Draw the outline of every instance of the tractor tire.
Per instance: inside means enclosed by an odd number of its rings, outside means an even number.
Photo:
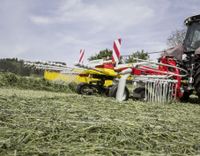
[[[195,73],[193,79],[194,77],[194,87],[198,97],[200,98],[200,66],[197,66]]]
[[[113,97],[116,98],[117,91],[118,87],[118,85],[114,85],[110,88],[109,93],[109,97]],[[129,91],[127,87],[125,87],[125,91],[123,97],[123,101],[127,101],[129,97]]]
[[[142,100],[142,102],[145,98],[145,88],[143,87],[139,87],[133,90],[133,99],[136,100]]]
[[[106,91],[104,91],[106,96],[109,97],[110,97],[109,93],[110,95],[110,91],[113,86],[112,84],[111,86],[109,86],[104,89]]]
[[[76,91],[78,94],[87,95],[91,95],[95,93],[96,88],[90,85],[90,84],[85,83],[81,83],[77,85]]]
[[[188,102],[191,94],[193,93],[191,92],[185,91],[183,94],[183,95],[180,99],[181,102]]]

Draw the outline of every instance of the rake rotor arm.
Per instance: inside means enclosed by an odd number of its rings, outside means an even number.
[[[163,74],[171,76],[187,77],[186,76],[188,75],[188,71],[185,70],[185,69],[169,64],[161,63],[148,60],[139,59],[137,58],[132,58],[138,61],[143,61],[138,63],[133,63],[132,66],[135,70],[136,69],[146,71],[148,70],[152,72],[154,72],[158,74]],[[159,69],[148,67],[145,65],[149,64],[153,65],[152,64],[160,66],[173,68],[175,70],[179,70],[184,72],[184,74],[180,75],[182,74],[176,74],[172,72],[167,71],[163,71]]]

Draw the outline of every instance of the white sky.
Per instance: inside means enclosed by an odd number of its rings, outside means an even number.
[[[196,14],[200,14],[200,0],[113,0],[0,0],[0,58],[11,57],[16,57],[28,60],[41,60],[62,61],[66,62],[69,66],[78,60],[79,52],[81,48],[84,48],[88,57],[106,48],[112,49],[113,40],[122,37],[122,45],[121,54],[130,54],[135,51],[144,49],[144,50],[149,52],[162,50],[167,48],[166,41],[170,34],[177,29],[183,28],[183,22],[185,18]]]

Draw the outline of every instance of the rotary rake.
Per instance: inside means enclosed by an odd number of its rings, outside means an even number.
[[[132,64],[132,67],[128,67],[120,72],[121,75],[124,75],[119,79],[119,83],[117,84],[116,99],[119,101],[123,101],[128,98],[129,93],[127,93],[126,82],[127,78],[131,75],[134,77],[133,82],[135,88],[133,91],[133,98],[139,100],[147,101],[149,102],[164,103],[168,103],[176,99],[180,99],[183,95],[183,92],[181,86],[181,79],[187,75],[187,71],[179,67],[175,58],[167,56],[164,56],[159,59],[159,62],[154,62],[135,58],[138,62]],[[116,68],[117,71],[120,68]]]

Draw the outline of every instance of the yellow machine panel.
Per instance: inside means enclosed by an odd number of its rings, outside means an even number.
[[[90,83],[92,81],[98,81],[98,79],[92,78],[93,77],[91,75],[95,74],[106,75],[102,73],[94,70],[84,70],[79,74],[73,74],[78,72],[82,70],[76,69],[75,69],[71,72],[73,73],[61,73],[57,71],[49,71],[47,69],[44,73],[44,77],[46,80],[55,81],[63,81],[68,83],[73,82],[78,83],[76,84],[81,83]],[[109,86],[113,84],[113,81],[111,80],[106,80],[105,82],[105,86]],[[114,71],[110,69],[105,69],[108,70],[104,72],[108,73],[110,72],[109,76],[113,76],[115,73]],[[88,75],[89,76],[84,76],[84,75]]]

